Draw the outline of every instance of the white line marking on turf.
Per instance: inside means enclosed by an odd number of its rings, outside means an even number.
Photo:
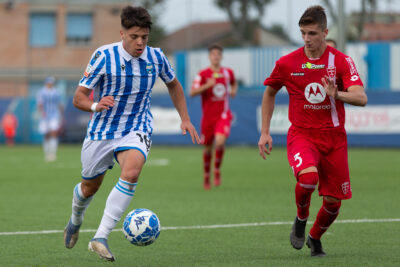
[[[185,226],[178,226],[162,227],[161,229],[162,231],[169,230],[178,230],[199,229],[213,229],[224,228],[247,227],[263,226],[274,225],[290,225],[294,223],[292,221],[288,222],[282,222],[276,221],[278,222],[265,222],[253,223],[231,224],[209,225]],[[334,222],[337,223],[344,224],[353,223],[375,223],[396,222],[400,222],[400,218],[394,218],[390,219],[364,219],[344,220],[340,220]],[[10,232],[0,232],[0,236],[3,235],[27,235],[44,234],[48,234],[63,233],[64,230],[44,230],[42,231],[32,231]],[[98,229],[84,229],[79,231],[81,233],[92,232],[96,232]],[[116,229],[112,231],[122,231],[122,229]],[[311,220],[309,223],[313,223]]]

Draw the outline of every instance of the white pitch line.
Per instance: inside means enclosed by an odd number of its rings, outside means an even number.
[[[213,229],[224,228],[247,227],[263,226],[284,225],[290,225],[294,223],[292,221],[288,222],[282,222],[276,221],[278,222],[265,222],[253,223],[231,224],[209,225],[185,226],[178,226],[162,227],[161,229],[162,231],[169,230],[179,230],[200,229]],[[384,219],[366,219],[342,220],[335,221],[335,223],[345,224],[354,223],[375,223],[396,222],[400,222],[400,218]],[[63,230],[44,230],[42,231],[32,231],[10,232],[0,232],[0,236],[3,235],[27,235],[44,234],[48,234],[63,233]],[[98,229],[84,229],[79,231],[82,233],[94,232]],[[122,229],[116,229],[112,231],[122,231]],[[309,223],[313,223],[311,220]]]

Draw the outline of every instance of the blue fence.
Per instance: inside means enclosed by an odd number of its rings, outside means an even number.
[[[367,92],[369,100],[367,107],[356,109],[347,106],[347,114],[350,118],[345,125],[349,125],[348,134],[349,146],[388,147],[400,147],[400,92]],[[231,100],[231,108],[234,114],[231,134],[227,144],[244,145],[256,145],[259,137],[260,119],[260,108],[262,97],[262,93],[240,94],[235,98]],[[4,115],[10,105],[14,105],[14,113],[19,119],[16,141],[20,143],[41,143],[42,136],[37,131],[38,120],[35,99],[20,99],[16,100],[6,99],[0,99],[0,118]],[[82,142],[85,136],[87,124],[90,118],[90,114],[76,109],[69,100],[65,108],[65,121],[62,142]],[[288,126],[287,113],[288,95],[278,93],[276,100],[276,107],[271,130],[275,145],[282,146],[286,144],[286,131],[277,130],[283,124]],[[179,125],[175,125],[177,131],[169,132],[157,131],[159,120],[155,125],[155,132],[152,139],[154,144],[181,145],[190,145],[192,140],[187,136],[182,136],[179,132]],[[152,109],[159,109],[164,111],[163,119],[170,121],[168,116],[175,117],[174,121],[180,123],[172,103],[168,95],[152,95]],[[190,117],[198,130],[200,126],[201,112],[200,97],[187,99]],[[0,141],[4,143],[4,136],[0,133]],[[274,134],[274,126],[278,126]],[[164,115],[168,113],[173,115]]]

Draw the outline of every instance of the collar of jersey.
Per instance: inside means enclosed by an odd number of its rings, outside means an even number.
[[[143,52],[140,57],[134,57],[127,52],[123,47],[122,45],[122,41],[121,40],[118,44],[118,49],[120,53],[124,58],[125,60],[129,61],[133,59],[137,59],[142,58],[140,59],[146,60],[147,54],[147,46],[145,47]]]

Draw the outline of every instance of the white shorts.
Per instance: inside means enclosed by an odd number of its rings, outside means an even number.
[[[39,129],[38,129],[41,134],[45,134],[52,131],[58,131],[60,127],[60,120],[58,119],[41,119],[39,123]]]
[[[82,169],[82,178],[87,180],[94,179],[103,174],[114,166],[114,157],[116,160],[116,153],[120,151],[135,149],[141,152],[146,160],[151,146],[151,140],[148,135],[137,131],[133,131],[121,138],[108,140],[91,140],[88,138],[85,139],[82,147],[81,157]]]

